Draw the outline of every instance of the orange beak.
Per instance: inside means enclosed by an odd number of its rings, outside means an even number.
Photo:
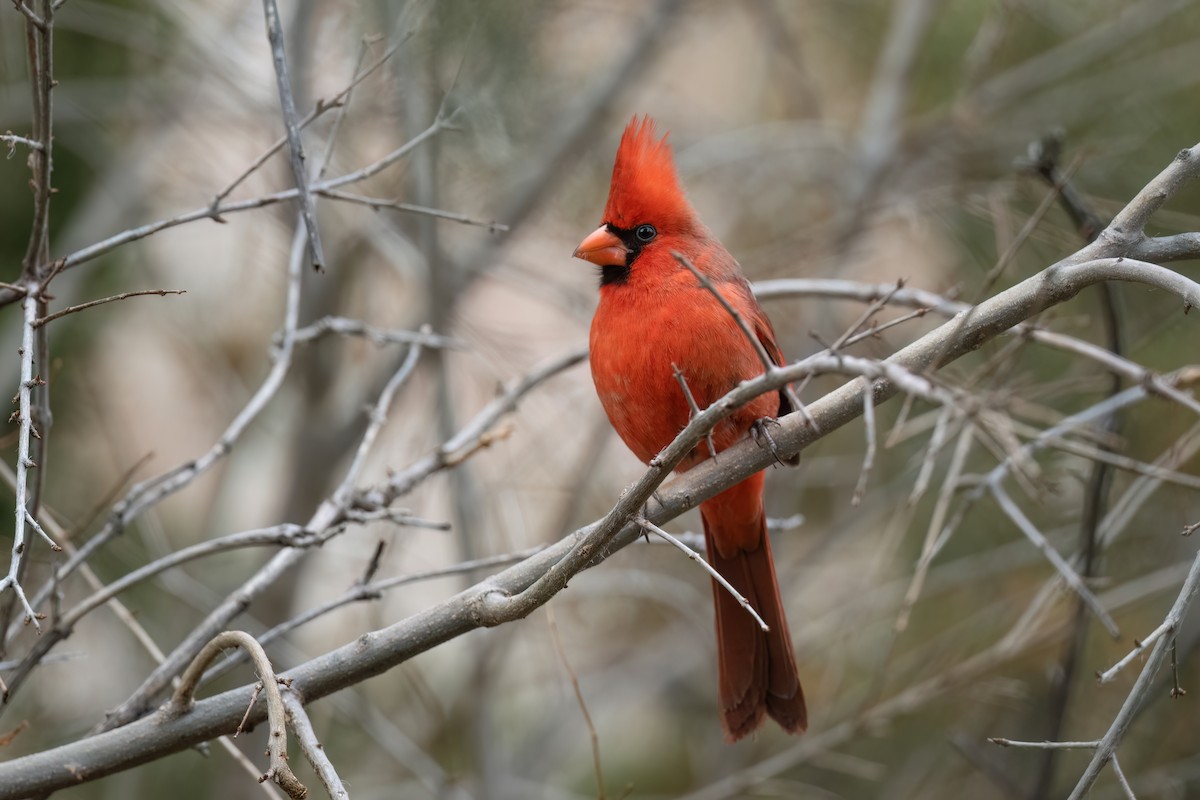
[[[618,237],[605,226],[603,225],[585,238],[574,252],[573,256],[590,262],[600,267],[609,266],[627,266],[628,250]]]

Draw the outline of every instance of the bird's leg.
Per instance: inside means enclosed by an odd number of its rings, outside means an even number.
[[[778,420],[772,417],[763,417],[755,420],[751,425],[749,429],[752,438],[758,446],[768,448],[772,455],[781,466],[794,466],[799,463],[799,455],[784,459],[780,454],[777,446],[768,429],[772,426],[780,426]]]

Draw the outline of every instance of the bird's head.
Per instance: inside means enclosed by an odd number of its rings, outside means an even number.
[[[667,254],[701,226],[679,183],[666,134],[658,138],[653,120],[648,115],[639,119],[636,115],[626,127],[617,151],[608,199],[604,212],[603,224],[580,244],[573,255],[601,267],[601,285],[626,282],[637,260],[658,252]]]

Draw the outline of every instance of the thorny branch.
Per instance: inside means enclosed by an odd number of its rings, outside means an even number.
[[[349,795],[325,749],[319,740],[301,701],[290,688],[281,694],[289,723],[303,753],[323,784],[329,797],[338,800],[344,798],[348,800]]]
[[[1158,639],[1138,678],[1109,729],[1100,740],[1091,760],[1071,794],[1068,800],[1078,800],[1086,795],[1094,783],[1103,767],[1115,758],[1117,749],[1133,720],[1134,715],[1151,690],[1157,672],[1165,660],[1173,638],[1165,636]],[[1176,600],[1163,622],[1174,632],[1185,617],[1200,588],[1200,554],[1197,554]]]
[[[31,470],[38,466],[31,457],[31,439],[41,436],[34,427],[31,395],[33,390],[44,382],[34,376],[35,334],[36,318],[40,304],[36,295],[32,291],[25,296],[22,305],[24,310],[20,380],[17,397],[18,408],[14,415],[19,423],[17,463],[16,468],[15,526],[8,574],[0,582],[0,594],[10,588],[25,610],[25,624],[31,623],[40,632],[39,616],[28,600],[21,584],[22,568],[27,551],[27,526],[34,529],[56,550],[62,549],[49,538],[37,523],[30,509],[29,475]],[[6,686],[5,695],[10,690]]]
[[[961,394],[927,377],[926,368],[946,363],[1008,329],[1047,343],[1055,336],[1023,322],[1042,310],[1067,301],[1084,286],[1107,280],[1135,280],[1177,294],[1187,309],[1200,297],[1195,284],[1157,265],[1131,259],[1162,260],[1198,250],[1200,238],[1190,234],[1151,240],[1143,230],[1149,217],[1181,182],[1194,176],[1197,148],[1157,179],[1154,192],[1140,194],[1089,251],[1084,251],[978,306],[967,314],[941,297],[922,307],[959,314],[957,326],[944,326],[883,363],[835,354],[784,367],[764,363],[765,375],[739,387],[713,409],[703,410],[678,440],[653,463],[650,472],[631,493],[644,504],[669,471],[681,448],[698,443],[716,420],[752,394],[785,386],[793,377],[825,372],[853,376],[849,383],[815,404],[812,419],[821,419],[824,430],[832,430],[859,415],[873,412],[876,404],[901,391],[942,406],[943,442],[952,424],[948,412],[963,405]],[[297,669],[298,680],[312,692],[297,696],[296,706],[379,671],[480,624],[494,624],[521,616],[550,598],[578,570],[595,563],[634,534],[631,516],[641,505],[620,502],[603,522],[582,530],[484,583],[475,594],[468,592],[386,630],[370,634],[349,646]],[[327,533],[356,515],[389,514],[391,503],[438,470],[452,467],[499,437],[495,425],[521,395],[582,357],[576,352],[507,387],[504,396],[486,408],[475,421],[431,455],[376,487],[360,490],[352,485],[361,461],[361,451],[340,487],[304,531]],[[728,457],[696,469],[647,506],[647,516],[659,522],[766,465],[771,459],[748,442],[728,451]],[[44,272],[68,268],[135,239],[194,219],[217,218],[222,214],[305,196],[305,185],[312,192],[338,193],[334,181],[305,183],[305,176],[297,174],[299,189],[258,199],[241,208],[216,204],[188,220],[186,215],[122,234],[52,264],[46,252],[26,262]],[[229,700],[224,695],[199,704],[194,711],[154,732],[183,730],[177,738],[150,743],[132,759],[150,758],[148,754],[186,746],[182,741],[203,741],[215,727],[227,726]],[[1086,356],[1135,378],[1141,394],[1128,396],[1128,403],[1154,394],[1196,411],[1196,402],[1184,389],[1186,375],[1156,375],[1122,359],[1086,352]],[[101,736],[88,764],[71,778],[85,780],[131,764],[130,742],[147,743],[138,737],[155,726],[135,722],[126,729]],[[208,618],[198,631],[241,614],[254,598],[299,559],[295,551],[284,551]],[[154,680],[148,682],[114,720],[128,720],[145,709],[188,660],[195,645],[194,636],[179,647]],[[816,426],[792,419],[784,421],[780,447],[796,452],[819,437]],[[18,284],[6,301],[24,300],[27,330],[46,317],[36,293]],[[17,4],[34,30],[48,33],[56,5],[45,0],[39,13],[23,0]],[[9,136],[5,142],[30,144],[31,155],[41,152],[49,164],[49,81],[45,85],[46,134],[27,140]],[[277,363],[287,360],[300,336],[296,319],[288,317]],[[401,368],[377,403],[376,414],[386,409],[390,396],[404,379]],[[18,503],[17,524],[40,530],[36,518]],[[204,457],[225,455],[238,438],[224,438]],[[920,698],[905,693],[889,709],[899,714]],[[27,784],[0,780],[1,792],[25,791]],[[373,418],[362,446],[365,450],[383,421]],[[1011,642],[1005,641],[993,654],[993,662],[1010,654]],[[388,157],[357,173],[365,177],[383,168]],[[333,674],[332,663],[350,664],[350,673]],[[52,768],[41,773],[52,782],[66,780]],[[149,492],[166,484],[157,479],[138,488]],[[997,498],[1008,497],[998,482],[989,487]],[[1093,600],[1102,611],[1109,608],[1104,596]],[[1041,444],[1072,445],[1048,436]],[[50,183],[48,167],[44,184],[48,209]],[[127,576],[104,590],[113,594]],[[264,683],[274,689],[274,679],[263,673]],[[145,722],[163,724],[161,714]],[[75,763],[60,759],[40,764]],[[1059,341],[1064,348],[1078,347],[1073,343]],[[37,363],[42,365],[45,351],[40,350]],[[262,717],[253,708],[249,720]],[[418,343],[437,347],[430,338]],[[924,687],[927,694],[943,687]],[[117,744],[125,751],[114,757]],[[415,363],[417,346],[409,352]],[[972,670],[955,670],[960,677]],[[7,763],[0,772],[13,772]],[[938,448],[930,444],[931,459]],[[315,225],[306,227],[315,236]]]

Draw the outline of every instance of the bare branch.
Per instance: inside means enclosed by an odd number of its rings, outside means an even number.
[[[208,206],[121,232],[106,239],[65,256],[59,260],[63,269],[69,269],[88,262],[131,242],[139,240],[171,228],[208,218],[214,219],[224,215],[261,208],[297,198],[300,190],[294,188],[273,193],[249,200],[225,203],[215,206]],[[351,173],[310,183],[310,192],[319,192],[366,180],[402,159],[431,137],[450,126],[453,114],[445,118],[438,117],[425,131],[376,161]],[[0,305],[6,298],[0,297]]]
[[[22,283],[27,283],[44,277],[46,268],[42,266],[48,255],[50,214],[50,204],[53,191],[51,180],[53,157],[53,89],[56,83],[53,77],[53,6],[48,2],[43,2],[40,16],[23,0],[14,0],[14,5],[29,21],[26,32],[26,47],[29,70],[32,107],[31,138],[39,144],[31,150],[29,161],[32,174],[31,185],[34,196],[33,220],[21,272]]]
[[[675,379],[679,384],[688,404],[691,417],[698,415],[701,411],[694,397],[683,373],[675,363],[671,364]],[[716,457],[717,453],[715,447],[712,430],[706,436],[706,443],[710,457]]]
[[[606,800],[603,774],[598,736],[590,714],[577,676],[568,659],[559,634],[553,608],[547,607],[546,616],[552,642],[559,660],[567,674],[589,733],[597,791],[597,800]]]
[[[59,626],[68,629],[93,610],[136,584],[188,562],[231,550],[251,547],[276,546],[304,549],[321,545],[342,531],[337,527],[319,532],[310,531],[299,525],[286,523],[268,528],[240,532],[199,542],[158,559],[128,573],[87,597],[62,617]]]
[[[1168,236],[1147,238],[1131,248],[1130,257],[1157,263],[1184,260],[1192,260],[1200,258],[1200,232],[1187,232]]]
[[[877,440],[873,397],[874,389],[869,380],[863,394],[863,416],[866,439],[865,453],[858,480],[851,498],[851,505],[856,506],[860,504],[865,493],[870,474],[873,468],[876,454]]]
[[[856,208],[862,204],[891,160],[900,140],[900,116],[906,106],[911,87],[912,73],[938,3],[934,0],[913,0],[893,7],[891,22],[864,105],[856,150],[855,169],[848,172],[844,192],[848,206]]]
[[[340,798],[349,799],[349,794],[323,746],[318,739],[302,703],[291,689],[282,693],[282,698],[287,714],[287,718],[303,753],[323,784],[329,796],[335,800]]]
[[[933,560],[945,545],[956,528],[953,524],[947,525],[946,521],[953,496],[957,488],[974,439],[975,426],[968,423],[960,431],[954,451],[941,484],[922,548],[913,576],[893,628],[898,633],[906,630],[912,611],[919,598]]]
[[[342,317],[326,316],[295,332],[294,342],[298,344],[311,342],[332,334],[367,338],[376,345],[393,344],[416,344],[425,347],[463,350],[467,349],[466,343],[460,340],[424,331],[418,332],[380,328],[361,321]]]
[[[186,486],[225,456],[247,427],[263,409],[281,385],[290,365],[299,308],[301,266],[304,249],[303,228],[297,225],[289,266],[283,343],[272,370],[248,403],[229,425],[218,442],[197,460],[187,462],[156,478],[134,486],[117,506],[110,521],[71,556],[35,598],[33,606],[38,607],[49,597],[54,587],[88,560],[91,555],[117,535],[144,510]],[[12,676],[10,690],[19,685],[47,652],[67,631],[57,628],[39,641],[26,657],[20,669]],[[225,625],[221,625],[203,638],[176,669],[182,669],[203,644]],[[330,527],[330,523],[312,529],[323,530]]]
[[[19,421],[18,446],[16,469],[15,526],[8,573],[0,582],[0,595],[6,589],[12,589],[25,612],[25,624],[31,623],[40,633],[41,629],[38,615],[21,587],[22,564],[27,552],[26,524],[31,522],[36,530],[40,530],[30,511],[29,470],[38,467],[31,458],[31,440],[37,433],[33,427],[32,390],[42,382],[34,376],[33,366],[35,352],[34,331],[39,302],[35,293],[31,291],[25,295],[22,305],[24,311],[20,357],[20,380],[17,396],[18,408],[14,415]],[[42,531],[42,535],[54,549],[62,549]],[[6,687],[4,691],[6,696],[10,689]]]
[[[358,447],[342,481],[331,497],[331,502],[342,508],[348,508],[355,482],[378,435],[387,420],[387,413],[397,392],[414,370],[422,350],[418,344],[409,345],[409,351],[398,369],[387,383],[370,412],[369,423],[359,443]],[[429,333],[428,326],[421,331],[425,334]]]
[[[1133,720],[1134,714],[1149,694],[1155,676],[1165,659],[1173,637],[1159,637],[1138,678],[1110,727],[1102,739],[1086,769],[1070,795],[1068,800],[1079,800],[1087,794],[1104,766],[1115,757],[1116,750]],[[1173,633],[1185,617],[1200,588],[1200,553],[1194,560],[1178,596],[1164,621]]]
[[[386,507],[433,474],[445,468],[451,460],[465,458],[465,454],[486,446],[496,421],[515,407],[520,398],[549,378],[577,363],[586,356],[585,352],[575,351],[545,364],[509,386],[505,392],[486,406],[454,437],[433,453],[392,476],[385,485],[357,493],[349,510],[329,501],[322,503],[305,527],[311,530],[323,530],[334,524],[344,512],[356,510],[373,511]],[[186,664],[208,639],[244,611],[249,603],[272,585],[299,561],[300,551],[289,549],[279,553],[214,609],[208,615],[120,707],[108,715],[99,730],[107,730],[130,722],[148,709],[152,700]]]
[[[1135,640],[1135,646],[1133,650],[1110,668],[1097,674],[1098,683],[1102,685],[1111,682],[1123,668],[1127,667],[1153,645],[1162,636],[1173,632],[1169,623],[1165,622],[1160,625],[1146,637],[1140,640]]]
[[[360,580],[342,595],[312,608],[299,615],[272,628],[257,637],[264,647],[288,633],[337,609],[355,602],[373,601],[382,598],[383,592],[398,587],[432,579],[473,573],[483,569],[500,566],[507,566],[524,561],[543,550],[543,546],[535,546],[517,552],[479,558],[445,567],[381,579],[373,582]],[[239,650],[231,654],[206,672],[203,683],[216,679],[226,673],[247,656]]]
[[[1120,765],[1115,752],[1110,762],[1115,776],[1127,800],[1137,800],[1137,799]]]
[[[158,289],[156,290],[144,290],[127,292],[112,296],[72,306],[39,318],[34,323],[34,327],[40,327],[50,322],[70,314],[100,305],[122,300],[133,297],[153,295],[157,296],[176,295],[184,294],[187,290]]]
[[[1115,622],[1084,583],[1076,571],[1069,565],[1011,499],[999,483],[990,485],[991,492],[998,505],[1018,528],[1058,571],[1065,581],[1090,608],[1112,636],[1119,637],[1119,630]]]
[[[323,196],[333,199],[367,206],[374,209],[389,209],[407,213],[429,216],[468,225],[487,228],[491,232],[508,232],[509,226],[493,221],[479,219],[460,213],[388,199],[370,197],[328,188],[319,192]]]
[[[1013,740],[1000,737],[989,737],[988,742],[1004,747],[1039,749],[1089,749],[1093,750],[1100,745],[1100,740],[1084,742],[1071,742],[1049,741],[1034,742]]]
[[[636,523],[647,531],[655,534],[682,552],[690,559],[701,567],[717,583],[731,595],[739,605],[751,615],[762,631],[769,632],[769,626],[743,595],[739,592],[705,560],[697,553],[677,538],[653,523],[643,518],[639,518]]]
[[[298,130],[302,131],[318,118],[333,108],[343,108],[351,93],[356,87],[386,64],[404,43],[413,35],[410,31],[397,42],[388,47],[378,59],[365,69],[357,73],[347,86],[328,100],[319,100],[307,116],[297,123]],[[272,156],[289,143],[287,132],[250,164],[247,168],[215,195],[209,206],[216,215],[223,200]],[[322,168],[328,167],[329,160],[327,156]]]
[[[23,0],[12,0],[13,5],[19,12],[23,14],[26,18],[34,27],[43,32],[48,31],[48,24],[46,20],[40,16]]]
[[[11,158],[15,153],[15,147],[17,144],[36,150],[41,150],[42,146],[40,142],[14,134],[9,131],[0,135],[0,142],[10,145],[7,157]]]
[[[225,649],[235,647],[243,648],[251,654],[265,695],[269,722],[267,749],[270,759],[270,769],[258,780],[272,779],[293,798],[299,800],[307,795],[307,790],[294,775],[288,765],[286,727],[287,712],[283,702],[274,670],[260,644],[249,634],[239,631],[226,631],[213,638],[197,655],[185,671],[171,699],[162,712],[166,718],[177,718],[191,713],[195,707],[194,693],[200,678],[209,664]]]
[[[268,37],[276,76],[281,109],[287,134],[292,170],[298,192],[300,210],[307,233],[310,255],[313,267],[319,271],[324,269],[325,263],[305,161],[304,153],[284,48],[283,34],[278,10],[275,0],[263,0],[263,5]]]

